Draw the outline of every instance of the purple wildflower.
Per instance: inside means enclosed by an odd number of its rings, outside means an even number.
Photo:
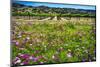
[[[87,59],[82,59],[83,62],[87,61],[85,60]]]
[[[29,58],[30,60],[34,60],[35,57],[34,56],[30,56]]]
[[[24,59],[28,59],[30,56],[27,54],[21,54],[20,57]]]
[[[13,60],[16,61],[20,59],[21,58],[17,57]]]
[[[29,61],[25,61],[20,64],[23,65],[29,64]]]
[[[13,61],[14,64],[20,63],[21,61],[22,60],[18,57],[16,57]]]
[[[33,61],[36,62],[40,59],[37,58],[33,58]]]
[[[20,45],[19,44],[19,42],[16,42],[16,46]]]

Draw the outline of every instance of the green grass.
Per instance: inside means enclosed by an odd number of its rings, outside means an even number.
[[[71,62],[77,62],[85,60],[86,61],[94,61],[95,54],[94,50],[95,52],[95,42],[96,44],[95,34],[93,32],[93,27],[92,25],[80,24],[64,23],[65,24],[57,23],[52,24],[48,23],[36,24],[31,24],[31,25],[27,23],[28,24],[22,24],[22,22],[19,26],[15,26],[14,25],[15,29],[13,29],[16,33],[12,35],[12,40],[15,40],[19,42],[19,44],[17,47],[14,42],[13,44],[12,42],[13,55],[13,59],[18,56],[19,53],[24,54],[34,55],[35,57],[42,56],[45,58],[45,62],[43,59],[39,59],[39,61],[37,62],[35,62],[29,61],[28,65],[29,64],[39,64],[41,61],[45,63],[54,63]],[[23,42],[27,36],[28,37],[31,38],[26,42],[23,44]],[[18,39],[18,34],[21,32],[25,32],[19,35],[23,36],[19,38]],[[72,57],[67,56],[70,52],[71,56]],[[22,47],[25,49],[21,50],[18,48],[22,48]],[[33,45],[30,45],[31,44]],[[23,63],[23,60],[22,61]]]

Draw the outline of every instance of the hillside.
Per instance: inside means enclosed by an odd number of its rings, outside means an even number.
[[[44,5],[40,6],[29,6],[21,4],[15,3],[13,3],[12,6],[13,10],[12,8],[13,14],[17,14],[15,13],[20,12],[20,14],[28,12],[30,15],[35,14],[43,14],[48,15],[53,14],[51,15],[56,15],[59,16],[57,15],[64,16],[86,16],[95,17],[95,15],[96,11],[94,10],[89,10],[81,9],[67,8],[57,8],[45,6]]]

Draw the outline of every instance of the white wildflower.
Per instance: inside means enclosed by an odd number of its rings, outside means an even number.
[[[69,53],[68,52],[67,57],[71,58],[69,57],[72,57],[72,55],[73,54]]]
[[[32,44],[29,45],[32,46]]]
[[[65,46],[68,46],[68,44],[65,44]]]
[[[86,47],[81,47],[84,49]]]
[[[54,59],[55,57],[53,54],[52,58]]]
[[[21,60],[20,59],[16,61],[15,64],[20,63],[21,63]]]
[[[19,35],[18,38],[21,38],[23,36]]]
[[[31,56],[28,58],[31,60],[34,58]]]
[[[31,37],[27,37],[28,41],[30,38]]]
[[[19,64],[22,65],[24,65],[24,63]]]

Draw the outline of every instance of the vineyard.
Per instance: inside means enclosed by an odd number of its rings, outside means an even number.
[[[59,16],[55,14],[52,16],[43,16],[45,15],[37,16],[31,15],[30,17],[29,13],[26,17],[26,15],[21,15],[17,14],[12,16],[12,20],[11,25],[12,23],[11,30],[11,36],[12,54],[12,64],[15,65],[21,65],[38,64],[49,64],[54,63],[77,62],[88,62],[95,61],[96,59],[96,29],[95,24],[96,26],[95,16],[86,16],[88,17],[82,16],[61,16],[61,15]],[[18,12],[16,11],[15,11],[16,14]],[[12,9],[14,9],[13,12],[14,12],[15,8]],[[36,9],[34,8],[33,8],[34,10]]]

